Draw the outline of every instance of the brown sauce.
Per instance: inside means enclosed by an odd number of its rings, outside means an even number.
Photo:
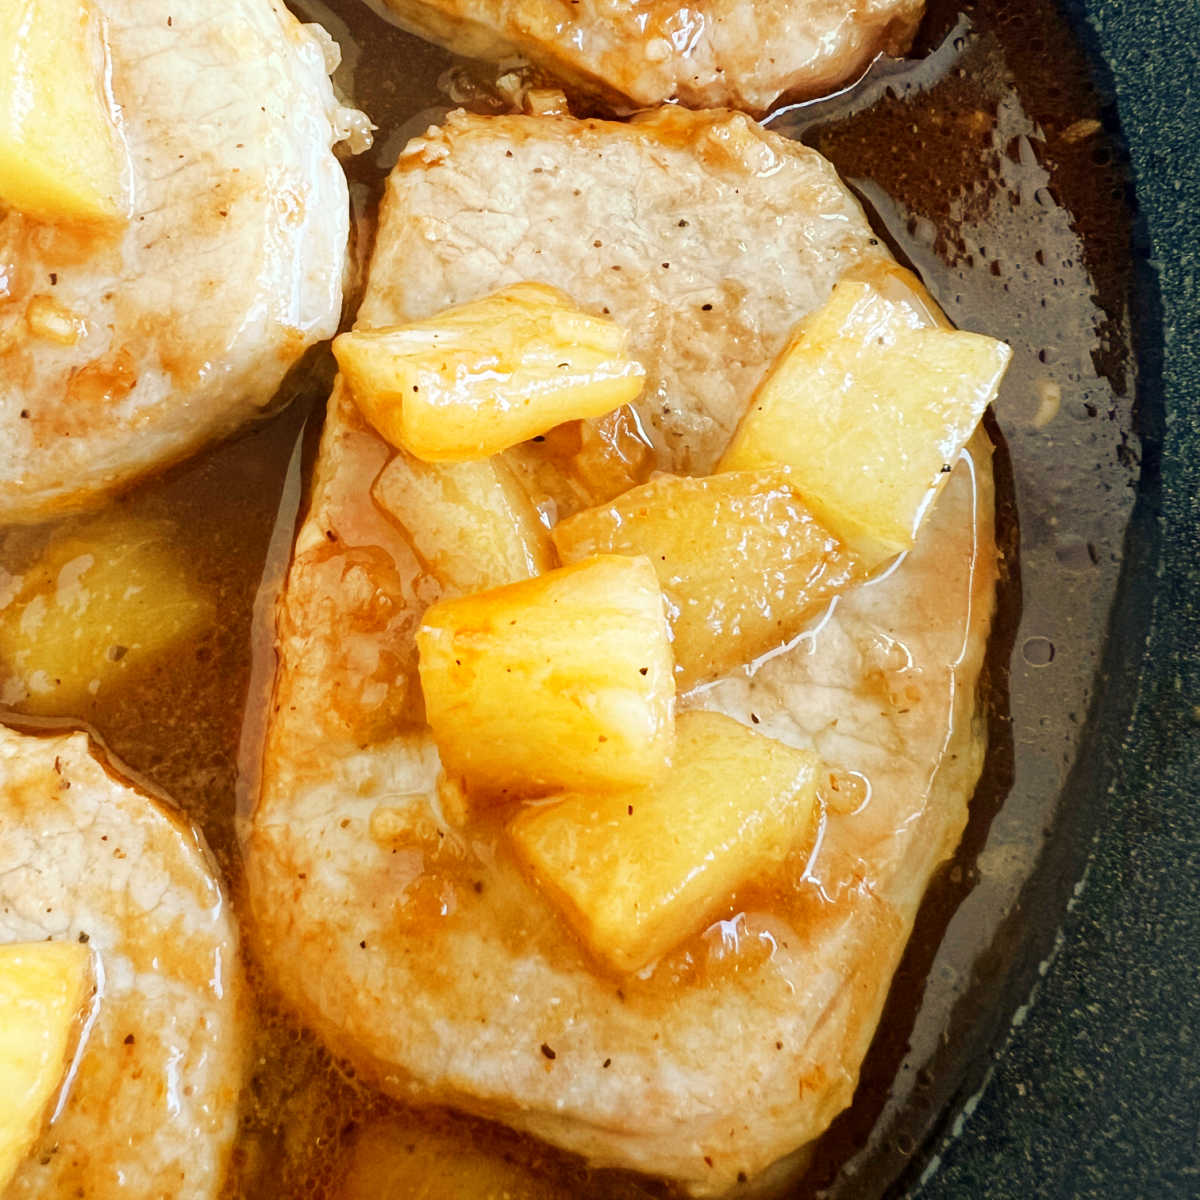
[[[996,413],[1001,534],[1007,572],[988,667],[991,751],[964,843],[927,898],[851,1109],[821,1142],[805,1187],[859,1196],[880,1194],[926,1137],[995,1016],[983,998],[1021,940],[1016,899],[1051,833],[1090,697],[1136,477],[1128,291],[1130,276],[1125,175],[1081,54],[1050,0],[933,1],[909,63],[878,65],[860,85],[831,100],[780,110],[771,123],[826,153],[863,198],[898,256],[913,263],[953,322],[1009,340],[1016,352]],[[297,400],[273,421],[135,489],[114,503],[127,516],[172,523],[174,541],[220,619],[169,653],[138,662],[86,700],[59,709],[41,702],[26,723],[87,724],[114,757],[164,792],[203,829],[238,901],[237,819],[253,786],[253,750],[270,671],[269,616],[286,557],[330,377],[328,357],[316,356],[291,378]],[[229,1196],[367,1196],[385,1184],[344,1180],[356,1139],[388,1138],[424,1170],[437,1154],[491,1154],[514,1164],[515,1195],[621,1197],[670,1194],[661,1184],[587,1170],[575,1161],[500,1128],[442,1112],[415,1118],[362,1085],[276,1007],[258,980],[257,1022]],[[455,64],[450,56],[384,24],[357,0],[295,4],[301,16],[323,21],[344,49],[339,84],[380,126],[375,149],[348,164],[357,219],[357,259],[366,261],[374,199],[402,144],[451,105],[438,83]],[[60,525],[0,531],[0,608],[11,600],[3,585],[31,565]],[[404,1175],[392,1173],[385,1183],[405,1195]],[[967,1050],[946,1050],[950,1030]]]

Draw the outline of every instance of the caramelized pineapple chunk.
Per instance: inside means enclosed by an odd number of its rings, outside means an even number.
[[[70,526],[51,540],[39,560],[22,576],[16,594],[0,612],[0,699],[30,712],[78,714],[94,695],[128,672],[206,628],[214,617],[214,603],[198,589],[174,546],[174,527],[170,522],[130,519],[118,514]]]
[[[503,458],[528,493],[541,497],[541,502],[560,519],[592,506],[604,503],[649,479],[655,463],[655,451],[633,407],[626,405],[602,417],[565,423],[538,438],[509,449]]]
[[[485,458],[569,420],[602,415],[635,398],[643,388],[644,369],[625,354],[626,334],[615,322],[579,311],[564,293],[544,285],[524,282],[410,325],[353,331],[336,338],[333,350],[359,409],[386,440],[427,462],[452,462]]]
[[[406,531],[417,553],[447,590],[460,594],[485,590],[543,573],[555,565],[548,532],[518,481],[499,458],[464,463],[428,464],[402,452],[382,471],[371,491],[375,499]]]
[[[579,448],[566,467],[579,493],[594,498],[591,503],[602,503],[645,481],[653,467],[654,461],[653,447],[635,410],[630,406],[625,406],[602,417],[579,423]]]
[[[881,258],[868,258],[854,265],[841,277],[843,282],[855,281],[870,286],[889,302],[912,312],[919,327],[953,330],[953,326],[918,277],[911,271],[891,259]]]
[[[663,589],[673,630],[677,683],[681,690],[747,662],[793,638],[833,595],[856,578],[855,560],[837,538],[816,521],[802,500],[786,467],[768,471],[737,472],[703,478],[660,477],[628,492],[609,505],[588,509],[557,525],[552,535],[564,563],[597,553],[641,554],[650,559]]]
[[[90,952],[78,943],[40,942],[0,946],[0,1194],[4,1191],[20,1163],[33,1144],[46,1117],[49,1104],[61,1086],[92,983]]]
[[[559,905],[573,928],[597,957],[623,973],[636,971],[709,923],[740,884],[775,868],[811,829],[819,764],[816,756],[760,735],[719,713],[689,712],[679,716],[674,764],[668,776],[656,786],[594,794],[566,794],[556,803],[527,808],[510,823],[509,832],[519,857],[544,891]]]
[[[107,89],[102,19],[90,0],[6,0],[0,7],[0,202],[41,220],[118,221],[128,216],[128,157],[119,134]]]
[[[801,324],[757,392],[719,468],[725,472],[787,464],[816,517],[872,565],[912,546],[919,526],[963,447],[995,394],[1012,353],[1006,344],[981,335],[956,331],[938,324],[923,289],[915,280],[906,288],[899,268],[880,279],[848,278],[838,283],[826,305]]]
[[[652,568],[645,559],[603,555],[489,592],[438,602],[427,611],[417,636],[420,674],[428,718],[447,770],[462,775],[475,790],[535,792],[558,788],[587,789],[636,786],[657,779],[666,768],[674,740],[673,666],[662,596]]]
[[[336,1200],[381,1200],[404,1197],[416,1200],[561,1200],[562,1190],[551,1180],[542,1179],[534,1170],[512,1157],[507,1141],[494,1146],[473,1127],[465,1129],[449,1122],[437,1126],[427,1114],[422,1117],[398,1117],[368,1125],[356,1136],[346,1170],[336,1194]]]

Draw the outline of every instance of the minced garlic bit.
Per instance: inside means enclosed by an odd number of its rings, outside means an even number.
[[[27,305],[25,319],[31,336],[67,345],[75,345],[87,332],[85,320],[61,304],[50,295],[35,295]]]

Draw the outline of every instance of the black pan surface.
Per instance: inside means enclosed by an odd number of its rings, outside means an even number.
[[[1129,165],[1134,213],[1132,290],[1141,462],[1135,506],[1124,542],[1124,563],[1083,746],[1063,793],[1063,803],[1086,814],[1090,835],[1078,838],[1048,866],[1069,873],[1083,857],[1066,913],[1039,908],[1055,890],[1044,877],[1026,890],[1029,935],[1014,958],[1008,992],[1022,996],[1020,1008],[963,1076],[932,1135],[894,1187],[895,1193],[927,1197],[1179,1197],[1200,1195],[1200,826],[1200,468],[1200,241],[1196,234],[1200,173],[1197,112],[1200,48],[1195,6],[1148,1],[1073,0],[1063,6],[1088,54],[1106,125],[1118,133]]]

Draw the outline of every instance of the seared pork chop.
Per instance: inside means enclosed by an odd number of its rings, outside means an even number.
[[[94,1019],[69,1079],[65,1105],[18,1170],[5,1200],[57,1197],[216,1197],[220,1190],[235,1133],[244,1054],[243,1001],[236,925],[198,833],[141,792],[120,781],[90,754],[85,735],[27,737],[0,727],[0,943],[59,940],[86,942],[96,956],[99,993]]]
[[[234,429],[269,405],[286,371],[311,344],[333,334],[339,318],[348,235],[348,188],[331,148],[362,121],[335,101],[328,74],[334,49],[323,31],[299,24],[277,0],[203,0],[182,6],[162,0],[97,0],[108,33],[112,92],[120,107],[133,170],[133,216],[120,234],[105,234],[37,222],[13,210],[0,212],[0,522],[37,518],[105,493]]]
[[[976,687],[991,612],[995,565],[989,446],[978,436],[962,459],[914,551],[885,577],[842,596],[819,628],[764,663],[689,694],[682,706],[717,708],[783,741],[816,749],[840,781],[825,799],[815,853],[734,898],[724,918],[634,977],[601,973],[510,856],[497,818],[465,809],[444,781],[414,685],[413,629],[439,588],[370,491],[392,454],[338,385],[331,400],[312,493],[279,611],[278,670],[259,800],[247,841],[247,868],[258,947],[284,995],[335,1050],[390,1094],[491,1116],[606,1164],[672,1177],[697,1194],[720,1192],[819,1134],[848,1101],[928,878],[957,842],[983,754]],[[411,321],[525,278],[554,285],[626,327],[648,383],[627,422],[647,470],[711,471],[751,394],[796,320],[817,307],[848,267],[883,254],[857,204],[817,153],[764,132],[743,116],[670,109],[626,125],[558,118],[454,116],[405,150],[390,180],[359,327]],[[548,440],[508,455],[549,517],[586,502],[597,473],[578,471],[584,449],[560,458]]]
[[[902,54],[910,45],[923,11],[923,0],[700,0],[687,6],[675,0],[572,0],[381,0],[400,25],[465,55],[488,60],[517,58],[530,61],[572,89],[621,111],[673,101],[692,107],[726,106],[762,114],[781,97],[798,98],[827,94],[857,76],[878,53]]]

